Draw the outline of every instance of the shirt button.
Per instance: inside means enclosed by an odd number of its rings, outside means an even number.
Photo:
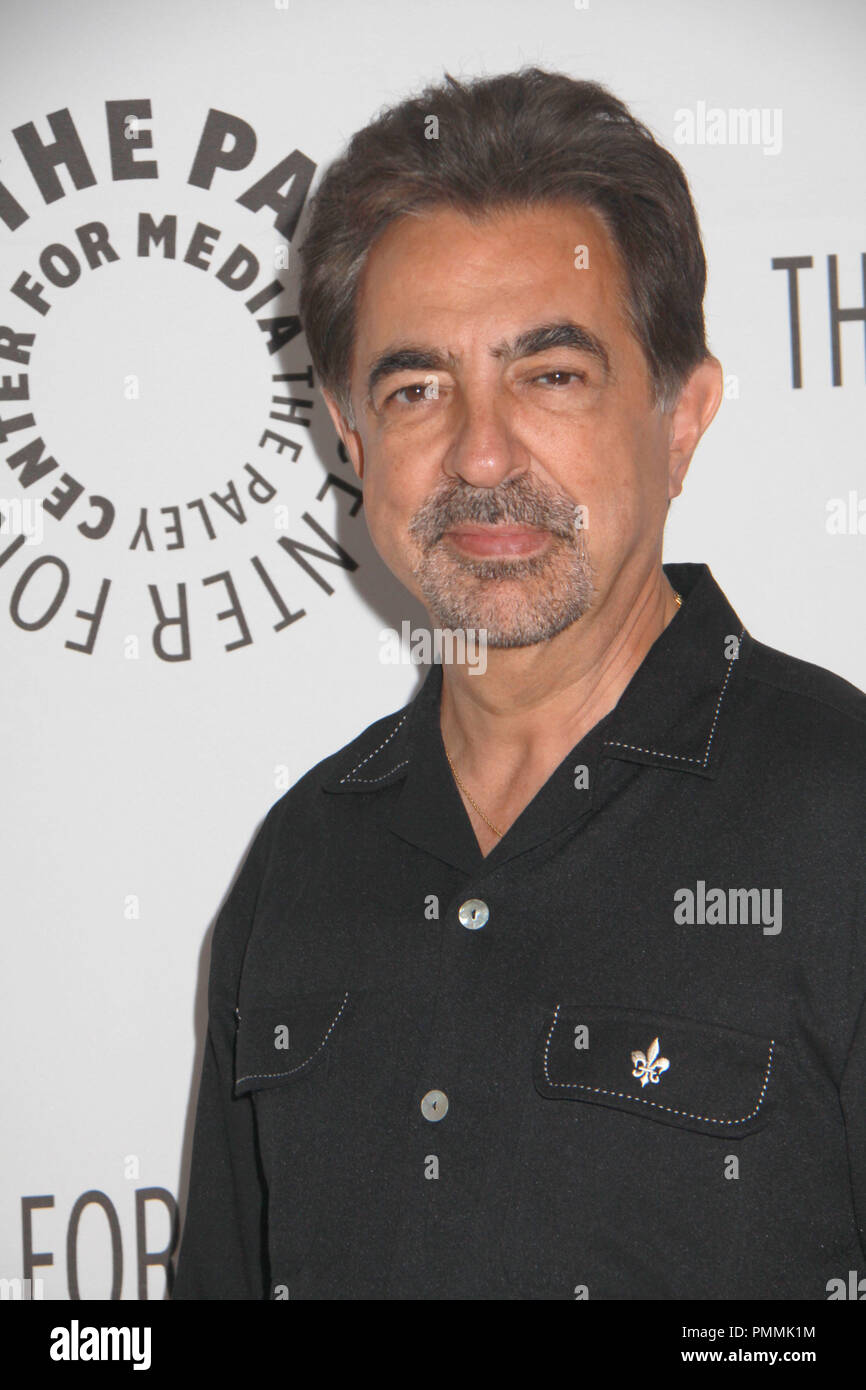
[[[421,1110],[425,1119],[432,1122],[441,1120],[446,1114],[449,1107],[448,1097],[440,1090],[431,1090],[421,1099]]]
[[[469,930],[477,930],[485,926],[489,918],[489,910],[486,904],[482,900],[470,899],[463,903],[459,908],[458,915],[461,924]]]

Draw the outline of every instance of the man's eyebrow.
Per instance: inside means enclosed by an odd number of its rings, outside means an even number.
[[[454,370],[457,366],[457,359],[451,354],[420,346],[406,345],[407,346],[389,348],[373,360],[369,371],[367,385],[368,401],[371,401],[374,388],[382,378],[400,371],[416,371],[431,372],[443,370]]]
[[[491,355],[507,362],[542,353],[554,348],[571,348],[587,353],[598,361],[607,380],[611,375],[610,355],[605,344],[598,336],[582,325],[568,319],[538,325],[519,334],[515,339],[497,344],[491,348]],[[367,383],[368,401],[372,402],[373,391],[380,380],[395,372],[406,371],[433,372],[441,370],[454,370],[459,363],[453,354],[418,345],[405,345],[388,348],[371,362]]]
[[[493,355],[509,362],[541,353],[554,348],[573,348],[591,355],[599,362],[607,379],[611,374],[610,355],[604,341],[584,326],[568,319],[538,325],[518,335],[513,341],[500,343],[490,350]]]

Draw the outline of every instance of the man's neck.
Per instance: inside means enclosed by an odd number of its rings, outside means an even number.
[[[461,779],[494,792],[516,775],[544,780],[568,752],[613,708],[656,639],[678,611],[673,591],[659,564],[636,590],[618,592],[615,585],[598,612],[586,615],[550,641],[523,648],[487,648],[487,668],[481,676],[462,665],[444,665],[440,717],[443,741]]]

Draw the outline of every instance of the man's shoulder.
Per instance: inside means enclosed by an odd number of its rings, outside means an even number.
[[[850,719],[861,724],[866,724],[866,694],[854,684],[828,669],[764,644],[753,638],[751,658],[748,667],[748,677],[774,687],[778,690],[798,699],[810,701],[824,708],[828,713]]]
[[[801,733],[807,728],[812,739],[825,738],[827,745],[849,755],[857,748],[866,759],[866,694],[851,682],[828,669],[764,644],[752,638],[744,675],[754,691],[763,691],[771,697],[776,717],[791,727],[792,733]]]
[[[401,777],[408,762],[407,725],[412,703],[411,699],[407,704],[375,720],[341,747],[316,763],[294,783],[272,807],[272,813],[281,808],[285,812],[308,807],[323,789],[330,792],[374,791]]]

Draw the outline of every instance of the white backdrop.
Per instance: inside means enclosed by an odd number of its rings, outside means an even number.
[[[668,526],[666,560],[706,561],[754,636],[866,686],[863,616],[866,538],[863,408],[866,374],[863,316],[841,322],[841,385],[833,385],[828,258],[835,257],[841,308],[862,308],[866,259],[863,60],[866,14],[860,0],[731,0],[723,6],[691,0],[436,0],[151,0],[148,5],[110,0],[4,0],[0,21],[0,325],[33,341],[0,336],[0,513],[0,638],[3,656],[2,1010],[3,1110],[0,1279],[23,1280],[28,1250],[43,1299],[164,1297],[164,1268],[141,1260],[169,1243],[169,1201],[183,1200],[203,1036],[210,927],[267,808],[311,766],[413,694],[423,672],[379,663],[381,629],[425,620],[373,551],[355,496],[333,481],[355,482],[315,388],[302,335],[271,354],[268,336],[296,311],[295,253],[276,229],[277,210],[238,201],[295,150],[322,170],[375,111],[443,75],[474,76],[533,63],[606,83],[681,159],[693,187],[709,263],[708,336],[728,375],[727,399],[697,454]],[[78,142],[79,187],[66,166],[38,177],[32,150],[59,137]],[[793,386],[788,272],[772,261],[811,257],[798,276],[801,386]],[[175,227],[175,253],[138,255],[140,215]],[[764,112],[756,140],[734,142],[730,110]],[[218,274],[239,245],[234,274],[249,266],[248,287],[232,289]],[[140,119],[119,126],[113,165],[107,106]],[[342,566],[281,544],[283,539],[346,557]],[[83,248],[102,236],[113,252],[91,267]],[[236,149],[235,168],[211,167],[223,146]],[[255,307],[254,297],[278,279],[280,295]],[[186,605],[188,653],[175,621],[176,617]],[[197,158],[211,173],[189,182]],[[218,119],[236,134],[216,138]]]

